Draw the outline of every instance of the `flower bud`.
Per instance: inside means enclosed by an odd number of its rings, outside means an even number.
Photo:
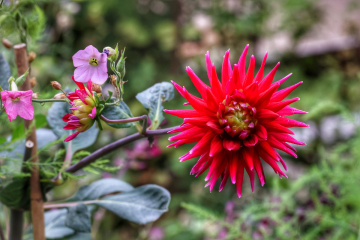
[[[115,49],[114,49],[110,47],[105,47],[103,50],[104,53],[109,57],[114,56],[112,55],[116,55],[116,53]]]
[[[126,72],[125,69],[125,61],[126,57],[124,57],[125,52],[125,48],[121,53],[121,56],[118,62],[117,63],[116,68],[118,72],[120,72],[122,80],[124,77]]]
[[[63,93],[59,93],[55,95],[54,95],[53,99],[66,99],[66,95]]]
[[[4,38],[2,39],[2,43],[7,49],[11,49],[13,45],[8,39]]]
[[[30,53],[29,51],[28,60],[29,64],[30,63],[34,61],[36,57],[36,53],[32,51]]]
[[[32,96],[33,99],[38,99],[38,93],[33,93]]]
[[[63,184],[64,181],[62,177],[62,174],[61,173],[59,174],[50,181],[55,185],[58,186],[62,184]]]
[[[33,78],[30,78],[30,82],[31,88],[34,88],[37,83],[37,81],[35,77],[31,77]]]
[[[102,93],[102,87],[98,84],[92,83],[92,90],[96,92],[97,93]]]
[[[55,81],[51,81],[51,84],[53,88],[57,90],[61,90],[61,84],[59,82]]]

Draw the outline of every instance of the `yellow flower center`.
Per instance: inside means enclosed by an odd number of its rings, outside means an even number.
[[[228,134],[232,137],[238,136],[239,138],[244,139],[250,134],[257,124],[258,121],[255,119],[256,109],[252,107],[247,103],[241,101],[237,101],[231,97],[226,99],[220,104],[220,108],[217,114],[220,124]]]
[[[17,102],[21,100],[19,99],[21,98],[17,97],[11,100],[14,102]]]
[[[89,62],[91,64],[89,65],[97,66],[99,64],[97,59],[95,58],[90,58]]]

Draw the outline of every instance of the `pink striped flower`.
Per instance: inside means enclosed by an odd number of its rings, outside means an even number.
[[[207,72],[210,83],[210,87],[201,81],[189,67],[185,68],[191,80],[200,94],[201,98],[191,95],[186,89],[173,82],[175,89],[182,95],[195,110],[164,110],[168,113],[184,119],[183,125],[171,132],[180,134],[169,138],[170,141],[177,141],[168,146],[178,147],[184,144],[197,142],[190,151],[180,158],[181,161],[198,158],[197,162],[191,170],[191,174],[198,176],[207,170],[209,170],[205,178],[208,182],[205,186],[210,186],[210,193],[213,189],[217,179],[221,179],[219,191],[223,189],[228,179],[236,185],[238,198],[241,196],[244,171],[249,175],[252,190],[254,190],[255,171],[262,187],[265,183],[265,177],[262,164],[267,162],[280,177],[286,176],[277,163],[281,163],[286,171],[286,166],[277,149],[296,157],[295,150],[289,143],[305,145],[289,135],[294,133],[288,128],[295,127],[309,127],[305,124],[285,117],[295,114],[302,114],[307,113],[287,105],[299,100],[299,98],[293,98],[284,100],[293,90],[299,86],[302,82],[278,91],[279,87],[291,74],[276,82],[272,82],[278,67],[279,63],[264,78],[263,75],[267,53],[264,58],[260,69],[254,78],[255,58],[251,55],[249,67],[245,70],[246,55],[248,50],[247,44],[238,62],[232,68],[229,59],[229,50],[225,54],[222,68],[221,83],[218,78],[215,67],[211,62],[209,53],[206,54]]]
[[[93,94],[92,89],[92,82],[90,81],[87,82],[87,88],[81,83],[76,82],[73,77],[74,82],[77,84],[80,89],[75,89],[75,92],[68,93],[68,98],[71,102],[69,103],[73,106],[70,109],[73,111],[63,116],[63,121],[67,122],[67,125],[64,126],[64,129],[69,130],[77,129],[77,131],[69,136],[64,140],[65,142],[73,140],[79,133],[87,130],[94,124],[96,115],[96,101]]]

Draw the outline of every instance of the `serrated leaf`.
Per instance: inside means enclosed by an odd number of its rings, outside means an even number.
[[[150,128],[151,129],[156,129],[161,123],[164,119],[162,102],[172,100],[174,96],[174,88],[172,84],[168,82],[162,82],[158,83],[142,92],[141,92],[136,95],[137,100],[141,102],[144,107],[149,110],[149,116],[152,122]]]
[[[97,199],[105,195],[118,192],[125,192],[130,191],[134,189],[131,185],[123,181],[117,179],[111,178],[106,178],[94,182],[91,184],[83,187],[68,201],[75,201],[92,200]]]
[[[68,209],[68,213],[65,220],[65,225],[73,229],[77,232],[83,232],[87,233],[91,232],[91,215],[89,210],[87,206],[83,204],[79,204],[71,208],[70,206]]]
[[[48,112],[47,120],[50,126],[56,135],[60,138],[64,138],[70,135],[75,132],[72,130],[66,130],[62,128],[67,124],[61,119],[65,114],[70,113],[70,106],[68,103],[60,102],[55,102],[50,108]],[[78,150],[83,149],[92,145],[96,140],[99,131],[94,124],[91,128],[86,131],[79,134],[76,138],[71,141],[71,148],[72,154]],[[69,143],[64,142],[66,149],[69,145]]]
[[[8,90],[9,86],[8,79],[9,79],[11,75],[11,71],[10,67],[8,63],[2,54],[0,54],[0,86],[1,86],[3,90]]]
[[[102,112],[102,115],[111,120],[125,119],[133,117],[133,116],[129,108],[125,102],[121,101],[119,105],[110,106],[106,106]],[[133,126],[133,124],[131,123],[126,123],[118,124],[106,123],[110,126],[116,128],[127,128]]]

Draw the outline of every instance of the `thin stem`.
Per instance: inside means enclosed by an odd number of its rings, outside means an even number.
[[[101,157],[125,145],[132,142],[142,138],[166,134],[170,131],[180,126],[174,126],[176,127],[164,128],[166,129],[150,130],[146,130],[145,134],[136,133],[128,136],[124,138],[120,139],[101,148],[97,150],[91,154],[85,157],[77,163],[73,165],[66,169],[66,173],[67,172],[73,173],[89,165],[96,160]]]
[[[11,226],[9,234],[9,240],[22,240],[23,230],[24,218],[23,211],[18,210],[14,209],[11,209],[10,226]]]
[[[111,120],[102,115],[99,117],[104,121],[108,123],[114,123],[112,124],[121,123],[126,123],[139,121],[143,120],[142,127],[138,124],[137,123],[136,127],[138,130],[142,135],[146,135],[147,119],[148,119],[147,115],[139,116],[140,117],[135,117],[124,119]]]
[[[126,123],[138,121],[144,120],[144,119],[148,117],[145,115],[137,117],[135,117],[124,119],[111,120],[102,115],[99,117],[104,121],[108,123],[118,124],[121,123]]]
[[[32,99],[32,102],[38,103],[51,102],[67,102],[67,100],[65,99]]]
[[[5,238],[3,230],[0,224],[0,240],[5,240]]]

